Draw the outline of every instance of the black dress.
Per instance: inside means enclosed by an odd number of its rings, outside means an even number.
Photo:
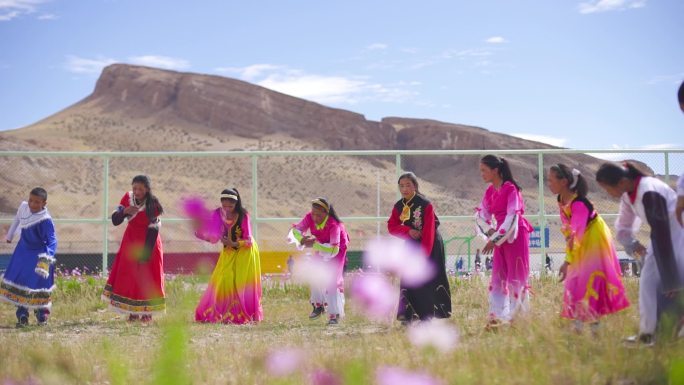
[[[423,320],[431,318],[448,318],[452,314],[450,288],[446,273],[444,243],[438,230],[439,222],[431,202],[421,195],[417,194],[409,200],[401,199],[394,206],[391,216],[388,221],[388,230],[390,234],[405,239],[409,242],[413,242],[421,247],[435,268],[435,274],[429,281],[418,287],[406,287],[402,281],[400,285],[400,300],[397,318],[401,320],[410,321],[416,318]],[[410,229],[415,229],[421,231],[421,240],[415,240],[408,235]]]

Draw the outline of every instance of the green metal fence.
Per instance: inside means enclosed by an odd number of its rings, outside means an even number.
[[[554,199],[546,189],[543,176],[547,168],[562,156],[589,155],[613,159],[636,159],[651,167],[666,182],[674,184],[675,176],[684,172],[684,150],[588,150],[542,149],[537,150],[315,151],[220,151],[186,152],[40,152],[0,151],[0,177],[4,179],[0,191],[0,225],[5,232],[20,202],[26,199],[30,188],[40,185],[49,190],[48,204],[58,229],[60,248],[76,254],[101,255],[100,267],[107,266],[107,259],[122,232],[110,225],[109,216],[135,174],[150,174],[154,185],[166,186],[165,191],[156,190],[155,194],[166,197],[162,201],[169,209],[164,217],[165,250],[214,250],[193,242],[191,235],[185,236],[187,224],[174,204],[182,196],[196,193],[211,199],[228,184],[241,186],[243,198],[250,211],[254,235],[263,250],[287,248],[283,239],[289,224],[297,221],[308,209],[308,198],[326,194],[334,202],[346,202],[346,210],[340,213],[352,236],[352,250],[361,250],[366,239],[386,233],[385,224],[393,203],[399,196],[395,181],[402,172],[427,159],[441,165],[459,164],[461,168],[453,172],[476,172],[479,157],[488,154],[516,157],[521,165],[529,166],[528,173],[536,173],[536,179],[527,175],[525,189],[528,219],[540,229],[538,245],[532,252],[541,267],[547,253],[562,254],[557,211]],[[444,239],[468,239],[466,248],[459,242],[447,243],[448,266],[454,266],[453,258],[463,254],[468,258],[466,266],[472,267],[471,256],[480,245],[472,237],[474,233],[472,210],[479,202],[486,185],[462,186],[446,191],[434,182],[426,182],[441,222]],[[348,187],[352,182],[331,176],[326,182],[313,185],[307,181],[302,169],[317,173],[321,181],[330,170],[343,168],[362,189]],[[617,203],[601,199],[601,191],[591,191],[600,213],[607,219],[615,218]],[[11,254],[13,245],[0,245],[0,255]],[[545,228],[550,228],[551,243],[547,241]],[[287,192],[296,190],[299,195],[290,197]],[[294,180],[286,180],[289,172]]]

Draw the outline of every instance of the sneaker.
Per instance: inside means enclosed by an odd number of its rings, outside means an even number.
[[[148,323],[152,322],[152,315],[142,315],[140,319],[142,323]]]
[[[128,318],[128,322],[134,322],[139,320],[139,315],[131,314],[130,314]]]
[[[29,325],[29,321],[28,316],[24,315],[23,315],[18,318],[18,321],[16,325],[17,328],[21,328],[26,327]]]
[[[635,345],[639,344],[647,347],[651,347],[655,345],[655,337],[651,334],[647,334],[643,333],[641,334],[635,335],[624,338],[624,342],[631,345]]]
[[[339,323],[339,321],[338,316],[333,316],[328,320],[327,325],[338,325]]]
[[[37,323],[38,326],[47,326],[48,324],[48,320],[46,319],[42,320],[39,320]]]
[[[325,311],[323,306],[315,306],[314,305],[313,310],[309,316],[310,321],[311,320],[314,320],[320,317]]]

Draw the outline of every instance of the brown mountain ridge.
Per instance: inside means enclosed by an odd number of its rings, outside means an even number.
[[[0,149],[15,151],[234,151],[257,150],[394,150],[459,149],[478,150],[555,148],[548,145],[494,132],[478,127],[421,119],[390,117],[374,122],[357,113],[330,107],[290,96],[239,80],[216,76],[179,72],[114,63],[104,69],[92,94],[73,105],[30,126],[0,133]],[[330,198],[343,216],[375,216],[379,206],[385,216],[396,198],[394,156],[353,156],[289,157],[259,158],[258,217],[297,217],[307,210],[310,197],[323,195]],[[142,173],[151,175],[155,192],[168,207],[168,215],[178,216],[177,203],[180,196],[193,193],[212,198],[226,186],[240,187],[247,206],[251,207],[251,161],[248,157],[112,158],[110,165],[110,208],[115,205],[135,174]],[[29,185],[45,185],[55,198],[49,202],[54,217],[102,217],[102,159],[94,158],[44,158],[12,157],[0,171],[0,214],[5,218],[12,216],[19,201],[24,199]],[[421,179],[421,189],[434,201],[441,215],[469,215],[481,196],[484,186],[479,175],[476,156],[403,156],[402,168],[414,171]],[[537,156],[507,156],[529,202],[537,199]],[[602,160],[580,154],[545,156],[546,164],[561,162],[581,168],[590,181]],[[281,226],[268,224],[259,235],[273,231],[273,237],[282,240]],[[547,206],[555,204],[549,193]]]

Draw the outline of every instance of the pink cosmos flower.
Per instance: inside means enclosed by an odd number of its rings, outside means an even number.
[[[266,359],[265,365],[267,371],[270,375],[278,377],[290,375],[299,369],[304,359],[304,354],[301,350],[293,348],[284,348],[278,350],[272,351]]]
[[[420,347],[432,347],[442,352],[448,352],[452,350],[457,346],[459,339],[459,334],[456,328],[446,320],[440,319],[430,319],[432,320],[416,323],[409,327],[408,334],[409,341],[415,346]]]
[[[310,257],[302,258],[294,265],[292,278],[294,282],[305,284],[317,288],[327,288],[335,285],[337,279],[336,274],[335,266],[322,260],[317,258]]]
[[[342,385],[342,381],[339,376],[334,373],[324,369],[317,369],[310,374],[309,379],[311,385]]]
[[[410,372],[402,368],[385,366],[383,367],[379,367],[376,371],[376,385],[443,385],[443,382],[425,373]]]
[[[369,318],[377,321],[386,322],[390,322],[396,314],[396,308],[399,301],[399,293],[396,287],[392,285],[387,277],[381,274],[363,274],[354,278],[351,285],[351,295],[357,305],[361,308],[361,312]]]
[[[394,274],[400,278],[404,286],[409,287],[418,287],[431,279],[435,273],[435,268],[424,254],[419,246],[410,243],[397,238],[384,237],[373,240],[369,242],[364,253],[364,265],[371,265],[383,272],[388,272]]]
[[[206,208],[206,203],[202,198],[192,196],[183,199],[181,202],[181,210],[186,217],[192,220],[196,231],[201,237],[214,242],[218,241],[221,238],[223,230],[223,225],[221,217],[213,212]]]

